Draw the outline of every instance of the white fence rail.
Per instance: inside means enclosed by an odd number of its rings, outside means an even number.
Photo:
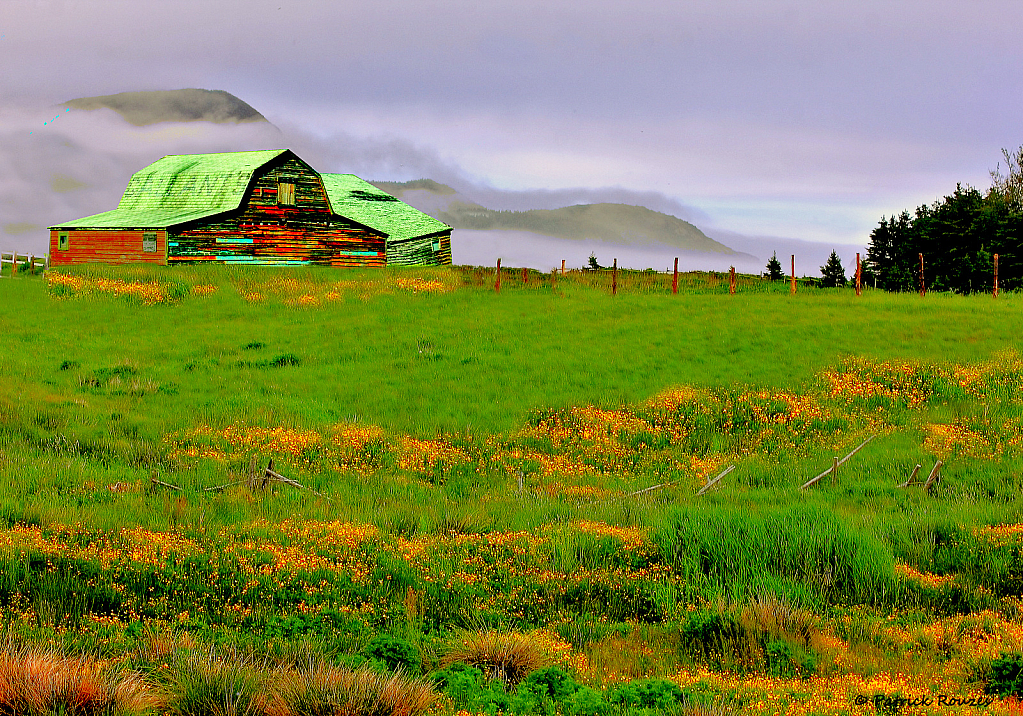
[[[0,251],[0,277],[12,277],[16,276],[19,270],[23,270],[24,263],[29,263],[31,270],[34,271],[38,266],[42,266],[46,270],[49,266],[49,259],[48,255],[40,256],[14,251]],[[5,276],[3,270],[6,263],[11,265],[9,276]]]

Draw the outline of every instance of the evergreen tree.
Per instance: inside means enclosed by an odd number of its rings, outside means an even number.
[[[594,252],[592,252],[588,258],[588,267],[584,267],[590,270],[601,270],[605,268],[599,264],[596,257]]]
[[[846,276],[840,259],[835,251],[832,252],[826,264],[820,267],[822,277],[821,286],[826,287],[843,287],[846,283]]]
[[[778,259],[775,251],[768,263],[767,263],[766,267],[769,273],[770,280],[775,281],[782,279],[783,277],[782,267]]]

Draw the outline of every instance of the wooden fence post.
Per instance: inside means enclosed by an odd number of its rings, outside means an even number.
[[[932,485],[936,484],[939,479],[940,481],[940,470],[943,464],[941,460],[937,460],[924,485],[925,492],[930,492]]]
[[[522,271],[522,282],[524,285],[528,283],[528,275],[527,268],[523,266]]]
[[[674,268],[672,288],[672,293],[677,295],[678,291],[678,259],[679,258],[675,257],[674,262]],[[997,265],[997,254],[996,256],[996,267]]]
[[[794,254],[791,257],[791,294],[795,295],[796,291],[796,282],[794,266]]]
[[[999,290],[998,283],[998,262],[999,256],[997,253],[993,255],[994,266],[993,291],[993,297],[997,299]]]
[[[925,282],[924,271],[924,257],[922,253],[919,253],[919,293],[922,298],[926,292]]]
[[[735,295],[736,286],[735,269],[734,265],[730,267],[729,286],[729,291],[731,295]]]
[[[902,487],[907,487],[914,483],[919,471],[921,468],[921,464],[917,464],[906,481],[899,486]]]
[[[618,271],[617,266],[617,258],[614,258],[613,262],[612,275],[613,282],[612,285],[612,295],[617,295],[617,275]]]
[[[861,263],[860,254],[861,253],[857,252],[856,257],[856,268],[855,283],[856,295],[859,296],[861,295]]]
[[[502,259],[498,258],[497,263],[496,277],[495,284],[495,291],[499,293],[501,286],[501,260]]]
[[[16,276],[17,270],[17,251],[12,252],[12,277]]]
[[[561,274],[564,275],[565,273],[565,260],[563,259],[561,263]]]

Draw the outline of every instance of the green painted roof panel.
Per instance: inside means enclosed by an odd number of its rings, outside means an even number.
[[[388,243],[446,231],[450,231],[451,227],[384,192],[356,176],[349,174],[320,174],[321,178],[334,214],[348,218],[388,234]]]
[[[259,168],[288,150],[281,150],[166,156],[132,175],[117,209],[57,225],[50,228],[163,228],[214,215],[238,208],[254,172]]]

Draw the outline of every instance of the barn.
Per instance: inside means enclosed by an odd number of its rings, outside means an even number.
[[[396,264],[450,264],[450,227],[349,175],[341,190],[338,182],[327,180],[294,154],[286,149],[246,152],[166,156],[133,175],[116,209],[50,227],[50,264],[56,266],[91,262],[177,264],[206,262],[265,265],[385,266],[393,254]],[[392,208],[382,212],[371,209],[385,203]],[[431,252],[419,250],[428,241]]]

